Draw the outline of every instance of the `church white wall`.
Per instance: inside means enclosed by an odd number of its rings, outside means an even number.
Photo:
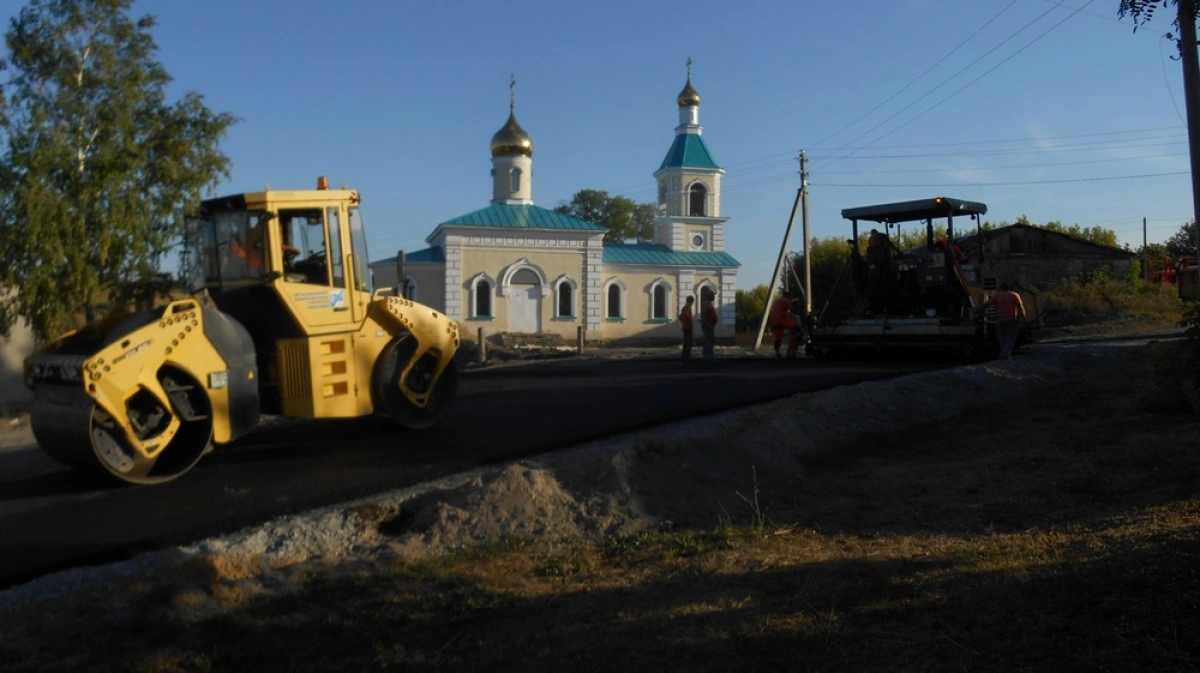
[[[716,302],[720,319],[717,330],[717,337],[732,336],[734,327],[734,287],[725,281],[720,271],[670,268],[650,269],[628,265],[606,265],[604,271],[604,285],[602,311],[604,317],[600,338],[606,341],[626,339],[674,339],[682,338],[677,316],[689,294],[695,296],[695,308],[698,316],[700,303],[699,288],[705,285],[713,288],[718,295]],[[658,282],[668,285],[668,309],[665,320],[653,318],[651,313],[652,289]],[[623,318],[609,318],[609,286],[612,282],[624,285],[624,304]]]
[[[542,234],[480,236],[462,249],[463,274],[460,288],[463,298],[463,310],[460,319],[472,329],[482,327],[487,335],[521,330],[512,324],[513,296],[514,287],[509,281],[522,269],[529,269],[538,280],[538,323],[542,333],[558,334],[571,341],[576,337],[579,326],[586,326],[589,308],[588,295],[589,270],[586,241],[558,236]],[[490,318],[473,316],[472,288],[481,277],[492,285]],[[556,285],[565,281],[572,290],[572,312],[570,316],[558,316]]]

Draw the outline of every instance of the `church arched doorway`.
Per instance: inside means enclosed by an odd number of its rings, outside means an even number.
[[[542,290],[540,279],[533,270],[527,268],[516,271],[512,276],[509,282],[509,331],[520,333],[540,333]]]

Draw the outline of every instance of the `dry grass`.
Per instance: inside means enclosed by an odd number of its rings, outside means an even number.
[[[228,597],[244,607],[194,624],[173,620],[147,598],[131,628],[97,628],[52,647],[35,633],[21,646],[0,650],[0,669],[15,671],[125,670],[158,673],[181,671],[493,671],[806,671],[1200,671],[1200,496],[1197,416],[1155,399],[1150,359],[1133,369],[1098,372],[1092,386],[1042,391],[1019,403],[893,437],[867,439],[843,460],[813,465],[785,491],[757,492],[748,477],[744,506],[708,530],[675,530],[602,541],[512,539],[420,563],[388,563],[314,578],[300,594],[284,598]],[[235,563],[203,569],[214,587],[244,571]]]

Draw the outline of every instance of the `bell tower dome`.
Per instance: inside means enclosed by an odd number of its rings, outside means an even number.
[[[510,114],[504,126],[493,135],[490,149],[492,157],[493,196],[492,203],[515,205],[529,205],[533,204],[531,187],[533,144],[531,136],[521,127],[515,116],[515,75],[510,80]]]

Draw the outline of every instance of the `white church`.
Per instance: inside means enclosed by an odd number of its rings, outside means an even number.
[[[465,325],[470,333],[482,326],[484,333],[556,333],[573,340],[582,326],[587,342],[679,338],[678,313],[689,294],[699,299],[702,287],[713,289],[720,318],[717,337],[733,335],[734,299],[739,262],[725,251],[726,217],[721,216],[721,185],[725,171],[716,164],[702,136],[699,114],[700,97],[691,82],[689,61],[687,84],[677,97],[679,121],[673,142],[656,172],[659,216],[653,221],[654,242],[614,244],[603,242],[605,227],[533,205],[533,140],[517,121],[512,99],[508,120],[491,140],[493,195],[489,206],[440,222],[425,239],[429,247],[405,253],[405,296],[442,311]],[[376,287],[398,286],[396,256],[371,262]]]

